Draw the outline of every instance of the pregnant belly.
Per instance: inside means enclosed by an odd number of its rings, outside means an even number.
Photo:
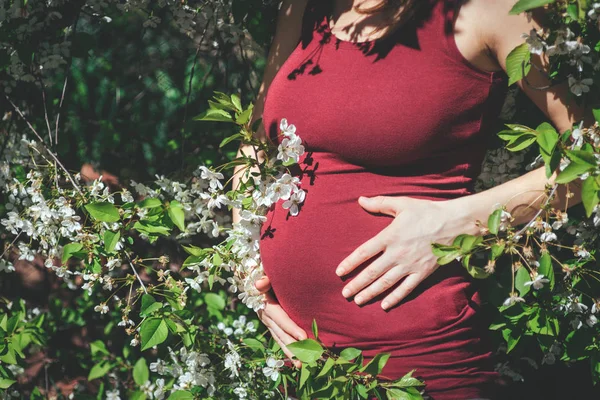
[[[424,281],[398,306],[386,311],[381,308],[382,294],[361,307],[341,295],[346,282],[367,266],[374,258],[360,266],[354,273],[342,278],[335,274],[336,266],[357,247],[384,229],[393,219],[388,216],[370,214],[360,207],[357,201],[359,195],[374,196],[381,193],[381,185],[364,180],[359,182],[343,175],[323,175],[312,185],[303,179],[302,186],[308,193],[298,216],[292,217],[279,203],[267,214],[267,221],[263,224],[260,248],[264,269],[272,284],[273,290],[283,308],[296,323],[309,333],[313,318],[317,322],[320,339],[329,347],[354,347],[375,352],[404,350],[406,356],[446,349],[450,346],[461,347],[456,343],[447,343],[449,338],[457,339],[457,334],[464,335],[465,341],[477,336],[473,330],[475,309],[479,306],[479,297],[473,282],[457,261],[440,267]],[[395,193],[399,195],[420,196],[415,192]],[[447,357],[457,357],[455,353]]]

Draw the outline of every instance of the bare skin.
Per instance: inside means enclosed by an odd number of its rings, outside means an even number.
[[[556,174],[547,180],[543,167],[487,191],[443,202],[435,202],[404,197],[379,196],[368,199],[359,198],[359,203],[366,211],[394,216],[393,222],[378,234],[360,246],[341,262],[336,273],[341,276],[347,274],[374,255],[383,251],[383,255],[346,284],[340,296],[353,297],[358,305],[363,304],[390,287],[402,281],[380,304],[385,310],[396,305],[438,267],[429,245],[433,242],[448,243],[460,233],[479,234],[476,220],[485,221],[496,203],[506,204],[515,217],[515,224],[528,222],[544,199],[540,196],[546,184],[553,184]],[[464,0],[459,8],[454,26],[455,41],[461,53],[474,67],[484,71],[506,70],[505,58],[513,48],[523,43],[522,34],[541,27],[537,14],[531,20],[524,14],[515,16],[508,13],[516,0]],[[265,94],[273,78],[299,39],[301,18],[306,1],[283,1],[262,85],[256,101],[254,119],[261,115]],[[335,0],[330,26],[332,33],[341,40],[363,42],[385,36],[387,31],[382,15],[363,15],[354,10],[355,6],[367,8],[377,4],[381,0]],[[518,83],[521,88],[549,119],[561,133],[584,117],[584,111],[568,101],[568,88],[565,84],[541,91],[530,86],[544,86],[548,83],[543,73],[533,67],[527,78],[529,85],[522,81]],[[293,357],[286,344],[307,338],[306,332],[291,320],[272,295],[269,280],[265,276],[255,286],[268,297],[267,306],[257,314],[289,358]],[[566,190],[561,189],[553,206],[563,209],[566,202]],[[570,187],[575,196],[568,200],[569,207],[581,201],[579,187]],[[534,60],[542,72],[546,65],[546,60],[539,58]],[[265,137],[262,125],[257,135]],[[411,232],[405,226],[420,227]],[[251,154],[249,149],[241,147],[240,151]],[[240,219],[238,214],[234,212],[234,223]]]

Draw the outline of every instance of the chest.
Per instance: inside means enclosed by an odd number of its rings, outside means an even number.
[[[337,39],[326,31],[320,34],[319,27],[310,41],[299,43],[272,81],[267,94],[263,116],[266,130],[271,138],[277,142],[279,121],[284,118],[295,125],[307,151],[331,152],[354,164],[377,167],[401,165],[433,157],[447,150],[463,146],[480,135],[482,119],[489,105],[490,91],[495,82],[488,76],[473,71],[458,59],[440,42],[442,35],[433,35],[433,29],[425,25],[400,41],[386,47],[373,44],[357,45]]]

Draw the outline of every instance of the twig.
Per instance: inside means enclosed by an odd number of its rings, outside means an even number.
[[[26,123],[30,129],[35,135],[38,139],[46,151],[54,160],[61,168],[63,170],[77,192],[83,197],[81,190],[68,171],[53,152],[47,147],[41,137],[25,116],[21,111],[12,101],[5,93],[5,97],[7,100]]]
[[[22,234],[22,230],[21,232],[19,232],[11,243],[6,248],[3,252],[1,256],[0,254],[0,259],[3,258],[6,253],[14,244],[20,236]]]
[[[185,147],[185,124],[187,119],[188,109],[192,89],[192,85],[199,54],[207,32],[210,24],[210,18],[206,24],[201,37],[198,43],[193,62],[192,68],[190,72],[190,77],[188,83],[188,89],[184,111],[184,115],[182,123],[181,134],[181,167],[183,171],[185,163],[184,151]]]
[[[148,293],[146,288],[142,280],[134,266],[132,261],[128,253],[126,252],[125,252],[128,262],[133,271],[141,286],[146,294]]]
[[[50,146],[52,146],[52,131],[50,125],[47,109],[46,100],[46,93],[43,81],[39,75],[38,77],[38,81],[40,85],[42,94],[43,106],[44,112],[44,116],[48,131],[48,134]]]
[[[552,199],[553,196],[558,188],[559,184],[556,182],[553,186],[551,191],[548,197],[545,202],[540,208],[533,218],[520,229],[515,236],[518,237],[524,233],[526,229],[530,226],[530,224],[538,218]],[[580,130],[583,126],[583,121],[581,121],[579,125]],[[574,147],[575,145],[575,141],[571,146],[571,151]]]
[[[521,63],[523,80],[527,85],[529,87],[534,90],[538,90],[541,91],[546,90],[556,85],[557,83],[539,87],[537,86],[532,85],[527,79],[525,71],[525,62]],[[534,66],[538,72],[544,73],[548,79],[549,80],[551,80],[545,72],[536,65],[535,64],[530,62],[530,65]]]
[[[60,117],[66,92],[67,84],[70,70],[72,63],[73,57],[70,53],[65,72],[65,78],[62,92],[59,104],[59,108],[57,114],[55,126],[55,146],[58,142],[58,133]],[[77,26],[79,19],[80,14],[82,10],[80,9],[74,21],[72,35],[75,35],[77,31]]]

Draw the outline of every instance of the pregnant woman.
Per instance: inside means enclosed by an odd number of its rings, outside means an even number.
[[[512,49],[523,42],[522,34],[540,27],[535,17],[508,15],[516,0],[472,0],[464,2],[443,0],[283,0],[254,117],[263,116],[260,138],[277,142],[281,118],[294,124],[306,150],[294,172],[307,194],[298,215],[292,217],[280,205],[271,209],[262,228],[261,255],[267,279],[259,281],[259,289],[268,293],[269,302],[259,316],[288,356],[287,343],[307,337],[313,318],[318,323],[320,339],[329,347],[357,347],[368,357],[385,351],[392,354],[381,375],[394,380],[416,367],[416,375],[426,381],[428,394],[435,400],[496,398],[499,378],[493,369],[492,350],[486,340],[487,322],[480,310],[481,302],[477,284],[457,261],[439,268],[429,246],[431,242],[449,243],[460,233],[480,234],[476,221],[485,221],[497,203],[508,203],[509,209],[535,202],[547,181],[543,167],[483,193],[473,194],[473,187],[493,131],[490,126],[500,111],[507,87],[505,58]],[[566,104],[568,88],[559,87],[539,92],[522,83],[521,87],[562,132],[582,117],[580,110]],[[533,85],[544,86],[544,59],[538,59],[539,71],[533,68],[527,80]],[[536,211],[532,208],[515,214],[517,223],[525,222]]]

